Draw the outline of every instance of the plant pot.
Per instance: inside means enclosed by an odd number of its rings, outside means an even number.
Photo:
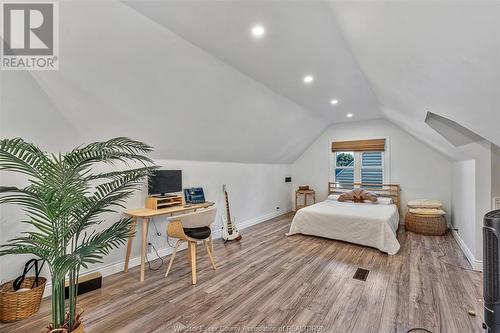
[[[69,332],[68,329],[64,328],[53,329],[51,330],[50,328],[47,328],[41,332],[44,333],[67,333]],[[70,333],[85,333],[84,328],[83,322],[80,322],[79,326],[78,326]]]
[[[84,328],[83,321],[76,329],[71,332],[72,333],[85,333]]]

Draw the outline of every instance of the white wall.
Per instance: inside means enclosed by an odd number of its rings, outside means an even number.
[[[473,267],[478,270],[482,270],[482,260],[483,244],[482,233],[483,219],[484,215],[492,209],[492,197],[498,190],[498,179],[496,179],[500,174],[498,170],[499,160],[498,152],[495,146],[485,140],[484,141],[472,143],[458,147],[464,159],[469,160],[453,163],[453,176],[452,180],[453,186],[453,218],[452,223],[454,228],[459,229],[452,232]]]
[[[469,223],[473,224],[475,229],[475,243],[473,247],[469,248],[474,257],[472,260],[473,265],[482,261],[482,228],[484,215],[491,210],[492,198],[492,147],[490,142],[483,140],[485,141],[465,145],[460,147],[459,148],[464,157],[474,161],[475,163],[474,179],[475,187],[475,196],[474,200],[475,210],[475,219],[469,222]],[[460,182],[460,179],[453,179],[453,182]]]
[[[388,121],[382,120],[377,120],[357,122],[331,126],[312,144],[292,166],[292,171],[294,188],[302,184],[307,184],[316,190],[318,199],[322,200],[326,198],[328,191],[329,169],[329,160],[331,152],[331,142],[334,141],[379,138],[388,138],[388,151],[390,163],[390,177],[387,182],[401,184],[402,207],[405,208],[407,201],[418,198],[434,198],[443,201],[446,212],[450,212],[451,202],[451,162],[434,150],[414,137],[408,134]]]
[[[210,201],[218,201],[220,205],[222,183],[228,184],[231,211],[236,220],[237,226],[247,226],[283,213],[291,209],[291,202],[289,194],[291,190],[291,183],[284,183],[284,178],[291,175],[291,166],[282,164],[255,164],[158,160],[157,164],[166,169],[181,169],[183,173],[183,187],[200,186],[204,187],[206,199]],[[27,226],[19,223],[23,213],[16,207],[10,206],[3,206],[0,216],[0,244],[26,230]],[[21,274],[23,265],[28,258],[23,256],[0,257],[0,280],[4,281],[12,279]],[[119,249],[113,251],[105,259],[104,263],[92,266],[90,270],[99,270],[107,274],[121,270],[125,251],[125,245]],[[162,236],[156,236],[154,227],[151,222],[148,238],[163,255],[169,253],[170,249],[165,238],[166,218],[157,217],[155,223]],[[23,177],[3,172],[0,176],[1,185],[14,185],[21,186],[25,185]],[[144,207],[144,200],[147,194],[145,189],[129,200],[127,206],[131,208]],[[139,227],[132,253],[133,263],[138,263],[140,248],[140,227]],[[110,214],[106,220],[106,226],[115,221],[119,214]],[[213,229],[217,232],[221,229],[220,220]],[[45,270],[45,276],[49,276],[49,272]]]
[[[491,149],[492,159],[491,167],[492,179],[492,197],[500,197],[500,147],[496,146],[497,145],[492,145],[492,151]]]
[[[454,162],[452,169],[452,205],[451,216],[453,228],[459,229],[455,231],[461,239],[465,246],[462,245],[462,249],[470,261],[474,262],[475,258],[476,237],[476,203],[475,160],[464,161]]]

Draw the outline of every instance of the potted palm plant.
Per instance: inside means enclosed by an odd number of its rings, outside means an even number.
[[[16,204],[22,206],[26,218],[23,222],[31,227],[20,237],[9,240],[6,244],[0,246],[0,255],[15,254],[30,254],[45,260],[50,268],[52,295],[51,297],[52,317],[46,331],[71,332],[84,332],[80,314],[77,310],[77,286],[80,269],[92,264],[102,262],[103,257],[126,241],[131,231],[129,218],[122,218],[105,228],[102,213],[112,212],[118,207],[123,207],[127,198],[144,183],[144,180],[155,167],[152,160],[145,155],[153,149],[146,144],[123,137],[119,137],[103,142],[96,142],[73,150],[65,154],[47,154],[34,145],[18,138],[0,140],[0,170],[25,174],[29,180],[29,185],[23,188],[8,186],[0,186],[0,204]],[[69,302],[65,305],[65,279],[69,279]],[[116,170],[110,171],[97,171],[104,169],[102,164],[110,165]],[[99,231],[93,229],[100,224]]]

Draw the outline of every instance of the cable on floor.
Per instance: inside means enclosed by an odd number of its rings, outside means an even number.
[[[438,260],[447,265],[461,269],[467,271],[468,271],[479,273],[476,270],[463,267],[462,266],[450,263],[443,260],[441,259],[447,256],[443,251],[440,252],[444,253],[436,258],[438,258]]]
[[[440,261],[444,264],[461,269],[466,271],[479,272],[473,269],[466,268],[462,266],[450,263],[446,261],[445,261],[441,259],[447,256],[447,255],[441,246],[441,244],[438,245],[439,249],[439,250],[442,254],[437,257],[439,261]],[[405,333],[409,333],[415,331],[422,331],[430,333],[434,333],[433,332],[427,329],[423,328],[412,328]]]
[[[447,256],[447,255],[441,246],[441,244],[438,244],[439,249],[442,254],[437,257],[438,260],[447,265],[461,269],[467,271],[475,272],[477,273],[479,272],[473,269],[466,268],[460,265],[450,263],[446,261],[445,261],[441,259]]]
[[[153,268],[151,265],[151,263],[148,256],[148,254],[146,251],[145,258],[146,260],[148,265],[148,269],[153,271],[157,271],[158,270],[163,266],[164,262],[164,261],[159,254],[156,248],[152,243],[148,242],[148,245],[151,245],[153,249],[156,254],[157,258],[160,259],[161,263],[160,264],[157,268]],[[153,223],[156,233],[157,236],[162,236],[162,235],[158,230],[155,223],[154,218],[150,219]]]
[[[163,257],[162,259],[158,252],[156,248],[153,244],[150,243],[153,249],[156,254],[156,255],[161,262],[159,266],[156,268],[152,268],[147,253],[146,254],[146,262],[147,260],[149,270],[156,271],[157,271],[163,266],[164,262]]]
[[[175,248],[175,244],[173,245],[170,243],[170,239],[167,233],[165,237],[161,232],[159,232],[155,222],[154,218],[153,216],[152,220],[155,231],[157,236],[165,238],[168,246],[172,248]],[[167,226],[169,222],[167,220]]]

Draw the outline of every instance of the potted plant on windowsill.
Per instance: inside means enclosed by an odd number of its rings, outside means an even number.
[[[83,332],[81,314],[77,310],[78,279],[81,267],[88,268],[89,264],[99,263],[110,250],[118,247],[124,243],[132,231],[130,227],[130,218],[122,218],[104,229],[101,215],[123,206],[127,198],[144,183],[145,179],[155,167],[152,160],[145,155],[153,149],[146,144],[126,138],[120,137],[79,147],[66,154],[47,154],[34,145],[18,138],[0,140],[0,170],[24,174],[29,178],[29,186],[22,188],[0,185],[0,204],[16,204],[22,207],[26,218],[23,222],[30,225],[30,230],[0,246],[0,255],[15,254],[30,254],[45,260],[49,265],[52,284],[52,318],[46,332]],[[95,171],[100,164],[112,165],[115,169],[121,167],[125,169],[108,172]],[[65,306],[65,278],[69,279],[69,303]],[[93,229],[101,223],[99,231]],[[131,163],[137,167],[130,167]]]

